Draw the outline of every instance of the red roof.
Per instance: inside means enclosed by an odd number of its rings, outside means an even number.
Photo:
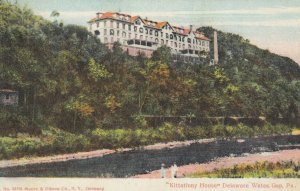
[[[195,37],[198,39],[209,41],[212,41],[210,39],[204,36],[200,37]]]
[[[210,39],[205,36],[201,36],[203,37],[195,37],[202,40],[204,40],[210,41]]]
[[[138,16],[132,16],[130,20],[132,22],[133,22],[140,17]]]
[[[165,21],[161,22],[153,21],[146,19],[141,19],[140,16],[133,16],[116,12],[104,12],[106,13],[102,13],[100,18],[98,19],[105,19],[109,18],[114,19],[119,19],[115,16],[124,16],[130,18],[126,21],[133,23],[136,19],[140,18],[145,25],[149,27],[158,28],[156,29],[161,29],[166,25],[169,23]],[[181,27],[173,26],[172,26],[174,29],[176,33],[183,35],[187,35],[191,32],[190,29]],[[209,38],[205,37],[203,33],[195,31],[194,33],[196,37],[197,38],[203,40],[210,40]],[[94,22],[99,18],[94,18],[89,21],[90,22]],[[199,34],[201,35],[196,35]],[[99,12],[98,14],[100,14]],[[123,19],[122,21],[124,21]]]
[[[168,22],[158,22],[156,25],[156,27],[160,29],[164,27],[167,23]]]
[[[194,33],[196,38],[202,40],[210,41],[210,39],[205,36],[203,32],[195,31]]]
[[[184,30],[183,34],[188,35],[190,33],[190,29],[184,29]]]
[[[113,18],[114,12],[105,12],[107,13],[103,13],[100,18],[100,19]]]

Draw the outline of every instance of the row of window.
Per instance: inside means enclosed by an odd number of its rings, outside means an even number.
[[[124,44],[133,45],[133,44],[145,46],[152,47],[153,44],[152,43],[141,40],[131,40],[127,42],[125,41],[121,42]],[[198,50],[192,50],[191,48],[191,44],[190,46],[189,44],[187,49],[185,49],[185,45],[183,45],[183,48],[182,53],[186,54],[187,53],[193,54],[193,53],[198,54],[201,52]],[[179,45],[179,49],[177,49],[177,44],[175,41],[174,45],[175,43],[175,49],[176,51],[180,51],[180,43]],[[110,39],[110,43],[113,43],[114,42],[114,38],[112,36]],[[108,39],[106,36],[104,39],[104,43],[108,43]],[[208,51],[208,49],[200,48],[201,51],[204,50]],[[119,38],[116,40],[120,42],[120,39]]]
[[[186,44],[183,44],[172,41],[165,40],[161,39],[159,43],[159,39],[157,38],[155,38],[155,43],[159,44],[164,45],[166,45],[176,49],[177,48],[181,49],[185,49],[186,48]],[[203,47],[195,46],[190,45],[192,44],[188,44],[187,48],[190,49],[202,49],[200,50],[204,49]],[[140,41],[145,41],[146,43],[147,39],[148,38],[145,38],[144,40],[143,35],[140,35],[140,38],[135,38],[137,41],[142,40]],[[108,42],[107,37],[104,38],[104,43],[107,43]],[[111,37],[111,43],[115,42],[114,41],[114,37]],[[150,40],[149,43],[152,42],[152,39],[149,39],[147,40]],[[119,41],[120,41],[119,37],[118,40]],[[127,40],[123,41],[126,42],[126,41]]]
[[[177,42],[170,41],[170,45],[168,40],[161,39],[160,44],[164,44],[169,45],[172,47],[178,48],[177,47],[181,48],[181,43],[177,43]],[[139,36],[139,38],[137,34],[135,34],[135,39],[139,39],[144,40],[144,36],[142,35]],[[149,37],[145,36],[145,40],[153,41],[153,38],[154,37],[147,38]],[[126,32],[123,31],[122,34],[122,38],[126,38],[127,36],[126,37]],[[154,40],[157,44],[159,44],[159,40],[160,39],[156,38]],[[110,33],[111,36],[114,36],[114,30],[111,30]],[[97,29],[95,32],[95,35],[99,35],[100,33]],[[117,37],[120,37],[120,31],[117,31]],[[130,40],[131,36],[131,33],[128,33],[128,37]],[[202,47],[195,46],[194,44],[193,48],[198,48],[198,49]],[[192,48],[192,45],[190,44],[188,44],[188,48]],[[104,33],[106,33],[107,32],[105,28]],[[184,48],[185,46],[183,43],[182,47]]]
[[[205,46],[205,45],[208,46],[208,42],[206,43],[207,42],[196,40],[195,42],[195,39],[191,40],[191,38],[187,38],[187,41],[190,45],[192,41],[193,43],[193,44]],[[166,35],[167,38],[170,37],[169,39],[172,40],[177,40],[177,36],[176,36],[172,34],[169,35],[167,32]],[[109,35],[114,36],[115,34],[115,30],[114,29],[110,29],[109,31]],[[184,42],[185,37],[178,36],[179,40],[179,42]],[[122,32],[122,37],[125,38],[127,37],[125,31]],[[100,31],[99,30],[95,30],[95,35],[100,35]],[[108,29],[104,29],[104,35],[107,35]],[[115,35],[119,36],[120,36],[120,32],[118,29],[116,32],[117,34]],[[128,33],[128,38],[131,38],[131,33]],[[136,36],[137,38],[137,33]],[[148,34],[147,32],[146,34]]]
[[[192,43],[195,44],[200,45],[204,46],[205,44],[206,43],[197,39],[185,38],[187,37],[181,35],[165,33],[165,38],[173,40],[173,39],[180,42],[185,42],[186,39],[188,43]],[[133,27],[134,32],[145,33],[143,34],[150,35],[155,35],[157,38],[160,34],[161,37],[163,37],[163,32],[159,32],[158,30],[142,27],[134,26]],[[126,29],[126,25],[128,29],[130,32],[132,28],[130,24],[129,24],[117,22],[116,23],[117,28],[121,28],[124,30]],[[114,23],[111,19],[110,23],[110,27],[113,28],[113,23]],[[106,27],[108,21],[104,21],[104,27]],[[97,29],[99,26],[99,22],[97,22]],[[113,30],[115,29],[111,29],[109,30]],[[168,25],[164,26],[167,27]]]

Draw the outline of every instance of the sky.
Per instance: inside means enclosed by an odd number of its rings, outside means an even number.
[[[133,15],[139,15],[143,18],[147,17],[148,19],[156,21],[169,21],[172,25],[185,26],[194,25],[195,27],[204,26],[212,26],[216,29],[241,35],[252,43],[263,49],[267,49],[277,54],[290,57],[300,65],[300,0],[10,0],[13,2],[17,1],[20,5],[26,5],[31,8],[37,14],[41,15],[46,18],[50,19],[50,15],[53,10],[59,11],[60,15],[59,19],[68,24],[75,24],[87,26],[87,21],[95,16],[96,12],[116,11]]]

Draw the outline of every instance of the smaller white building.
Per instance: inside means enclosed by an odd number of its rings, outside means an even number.
[[[128,52],[129,55],[135,56],[143,52],[147,57],[151,57],[154,50],[163,45],[165,45],[171,48],[172,54],[193,57],[203,56],[209,51],[209,46],[210,40],[201,32],[194,31],[191,26],[188,28],[173,26],[167,22],[160,22],[143,19],[139,16],[133,16],[116,12],[107,12],[103,13],[96,13],[96,17],[88,21],[89,25],[89,31],[97,35],[100,40],[110,48],[111,48],[113,43],[117,41],[120,42],[124,51]]]

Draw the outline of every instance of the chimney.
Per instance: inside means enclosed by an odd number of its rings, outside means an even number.
[[[193,29],[193,25],[190,25],[190,31],[191,33]]]
[[[218,57],[218,44],[217,39],[218,41],[217,37],[217,33],[218,32],[214,31],[214,64],[218,64],[218,60],[219,62]]]
[[[97,19],[100,19],[100,12],[96,13],[97,17]]]

